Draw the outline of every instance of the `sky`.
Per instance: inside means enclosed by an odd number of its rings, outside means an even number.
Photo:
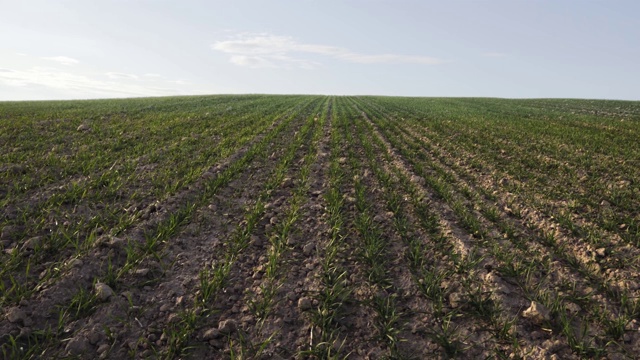
[[[279,94],[374,95],[442,97],[575,98],[640,100],[640,1],[592,0],[317,0],[0,0],[0,100],[27,100],[113,98],[149,96],[258,93]]]

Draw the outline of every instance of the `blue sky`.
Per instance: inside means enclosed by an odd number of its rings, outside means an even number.
[[[405,96],[476,96],[517,98],[546,97],[617,99],[640,100],[640,2],[608,0],[491,1],[449,0],[430,1],[374,0],[230,0],[226,1],[162,0],[0,0],[0,100],[66,99],[234,93],[355,94]]]

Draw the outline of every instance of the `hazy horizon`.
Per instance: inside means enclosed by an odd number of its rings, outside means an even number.
[[[56,1],[27,0],[5,3],[0,29],[0,100],[48,100],[190,95],[244,94],[374,95],[424,97],[564,98],[583,99],[639,100],[640,26],[640,3],[629,1],[448,1],[333,0],[321,2],[284,0],[275,2],[247,0],[230,3],[219,1],[114,0],[90,2],[75,0]]]

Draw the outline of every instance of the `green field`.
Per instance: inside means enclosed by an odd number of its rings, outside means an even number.
[[[424,98],[238,95],[81,101],[0,102],[0,354],[7,359],[66,358],[94,359],[153,358],[258,358],[527,359],[638,358],[640,344],[640,102],[548,99]]]

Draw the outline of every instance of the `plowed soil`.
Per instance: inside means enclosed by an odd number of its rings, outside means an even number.
[[[508,359],[635,359],[640,352],[640,189],[640,105],[633,103],[529,100],[241,96],[158,99],[104,103],[67,103],[53,116],[42,103],[0,103],[3,134],[1,241],[2,309],[0,340],[3,358],[186,358],[304,359],[309,358]],[[15,135],[30,130],[30,139]]]

